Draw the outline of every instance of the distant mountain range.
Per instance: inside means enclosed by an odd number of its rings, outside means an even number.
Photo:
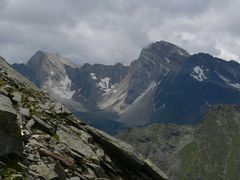
[[[234,61],[227,61],[202,53],[191,55],[185,50],[173,44],[163,41],[158,41],[143,48],[138,59],[134,60],[129,67],[118,63],[113,66],[97,64],[85,64],[79,67],[67,59],[62,57],[58,54],[40,51],[31,57],[27,64],[13,64],[14,68],[30,80],[41,89],[45,90],[58,100],[63,103],[77,115],[90,124],[111,134],[115,134],[125,128],[129,127],[144,126],[156,122],[160,123],[193,124],[200,122],[203,116],[209,108],[216,104],[240,104],[240,64]]]

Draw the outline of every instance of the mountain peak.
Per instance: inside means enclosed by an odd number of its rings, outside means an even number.
[[[144,48],[142,50],[141,54],[147,52],[145,51],[149,52],[162,56],[168,57],[172,55],[172,54],[176,54],[187,57],[191,55],[187,52],[187,51],[180,47],[176,45],[166,41],[157,41],[150,44]]]
[[[186,59],[190,56],[188,52],[181,48],[171,43],[164,41],[158,41],[153,43],[152,43],[142,49],[141,53],[138,59],[132,62],[130,66],[129,74],[130,78],[127,97],[125,101],[128,105],[129,104],[133,103],[142,93],[148,89],[150,85],[154,82],[158,83],[165,77],[169,74],[176,74],[180,70]]]
[[[71,83],[68,77],[66,70],[66,66],[73,68],[73,69],[78,67],[69,60],[63,57],[56,53],[48,52],[43,51],[39,50],[30,58],[26,65],[28,69],[35,73],[35,78],[34,82],[38,82],[38,86],[41,88],[45,87],[45,89],[50,88],[48,89],[52,89],[55,87],[61,87],[56,90],[55,88],[55,92],[62,95],[70,92],[70,88]],[[68,98],[70,97],[68,96],[63,96]]]
[[[58,64],[67,65],[73,68],[77,67],[76,66],[75,64],[68,59],[61,56],[57,53],[44,51],[42,50],[38,50],[30,59],[28,62],[28,64],[35,63],[31,61],[35,61],[39,60],[43,61],[41,60],[50,61],[51,63]]]

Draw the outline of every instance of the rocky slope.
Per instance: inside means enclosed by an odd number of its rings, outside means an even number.
[[[33,85],[15,71],[0,57],[0,144],[2,145],[0,149],[0,179],[69,179],[73,180],[82,179],[154,179],[167,179],[166,175],[149,161],[144,159],[141,155],[137,154],[132,147],[108,135],[89,126],[75,117],[62,105],[53,101],[47,94],[40,91]]]
[[[167,173],[170,179],[214,179],[218,180],[225,179],[238,179],[240,176],[239,172],[240,164],[238,160],[240,156],[239,146],[240,128],[240,106],[222,105],[218,105],[211,108],[209,112],[205,116],[202,123],[196,126],[164,125],[155,124],[144,128],[135,128],[119,136],[123,140],[133,145],[136,149],[154,162]]]

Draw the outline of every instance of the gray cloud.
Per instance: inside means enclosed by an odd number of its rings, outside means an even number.
[[[119,61],[127,64],[138,57],[141,48],[153,41],[162,40],[166,40],[183,47],[191,53],[200,52],[206,52],[228,59],[234,59],[239,60],[240,54],[240,26],[238,22],[240,16],[238,8],[240,5],[240,0],[231,0],[227,1],[221,0],[172,0],[168,1],[162,0],[141,1],[137,0],[120,0],[116,1],[106,0],[90,0],[86,1],[72,0],[43,0],[39,1],[35,0],[0,0],[0,55],[8,59],[12,62],[27,61],[31,55],[40,49],[48,51],[54,51],[79,63],[87,62],[112,64]]]

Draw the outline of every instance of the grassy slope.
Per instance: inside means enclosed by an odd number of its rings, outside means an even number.
[[[214,108],[207,114],[205,118],[203,123],[196,129],[195,134],[195,140],[184,147],[177,156],[181,159],[181,179],[194,179],[198,178],[203,179],[219,180],[224,179],[236,179],[240,177],[240,122],[240,108],[232,106],[225,106],[221,105]]]

